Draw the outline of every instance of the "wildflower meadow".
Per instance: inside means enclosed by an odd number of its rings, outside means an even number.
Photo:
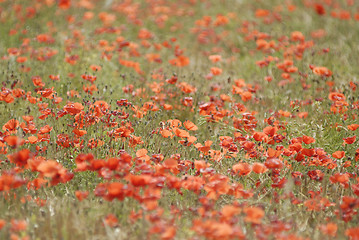
[[[347,0],[0,0],[0,239],[22,240],[67,239],[122,239],[201,240],[257,239],[300,240],[359,239],[359,88],[359,1]]]

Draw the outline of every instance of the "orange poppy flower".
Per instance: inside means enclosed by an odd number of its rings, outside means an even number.
[[[104,222],[104,223],[110,227],[116,227],[118,224],[118,220],[116,216],[112,214],[109,214],[105,217]]]
[[[328,69],[325,67],[314,67],[312,70],[315,75],[323,76],[326,77],[330,77],[332,74],[332,72]]]
[[[42,162],[37,166],[37,170],[43,174],[43,176],[47,177],[52,178],[56,176],[62,168],[61,164],[54,160],[48,160]]]
[[[259,224],[260,224],[262,219],[264,216],[264,212],[261,208],[257,207],[247,207],[246,209],[245,207],[243,211],[246,213],[245,221],[250,223]]]
[[[299,118],[307,118],[308,116],[308,112],[299,112],[298,115]]]
[[[176,234],[176,227],[172,226],[168,226],[170,227],[166,227],[164,231],[161,235],[161,239],[164,240],[169,240],[174,238]]]
[[[295,31],[291,33],[291,40],[293,41],[297,41],[304,42],[305,38],[303,34],[302,33],[298,31]]]
[[[343,151],[337,151],[333,153],[332,156],[337,159],[341,159],[345,157],[345,152]]]
[[[27,57],[23,56],[20,56],[15,60],[19,63],[23,63],[27,61]]]
[[[88,197],[89,192],[87,191],[75,191],[75,195],[78,200],[81,201],[82,201]]]
[[[307,136],[304,135],[303,138],[303,142],[306,144],[310,144],[315,142],[315,139],[311,137]]]
[[[171,78],[167,79],[166,80],[167,83],[171,84],[175,84],[177,82],[178,78],[176,75],[172,76]]]
[[[266,159],[265,166],[270,169],[280,169],[282,168],[284,164],[283,163],[280,159],[274,157],[270,157]]]
[[[119,58],[119,63],[124,66],[126,67],[133,68],[137,73],[142,74],[143,72],[141,71],[140,64],[137,62],[131,61],[120,59]]]
[[[348,125],[347,128],[352,131],[354,131],[359,128],[359,124],[350,124],[352,125]]]
[[[12,219],[11,222],[11,231],[18,232],[23,231],[27,229],[27,222],[24,220],[20,220]]]
[[[209,70],[211,70],[211,72],[214,76],[221,75],[223,70],[221,68],[215,67],[213,67]]]
[[[324,175],[324,173],[322,171],[318,170],[314,170],[312,171],[308,171],[307,175],[308,175],[310,179],[318,181],[321,181],[323,179]]]
[[[188,132],[184,130],[180,129],[176,127],[173,129],[173,133],[174,132],[176,136],[184,138],[186,138],[190,136]]]
[[[240,176],[245,176],[249,174],[252,170],[252,167],[247,163],[240,162],[240,163],[233,165],[233,167],[232,168],[234,172]]]
[[[335,102],[336,101],[345,101],[346,98],[345,98],[344,94],[336,92],[331,92],[328,97],[330,100]]]
[[[190,61],[188,57],[181,55],[176,58],[169,60],[169,63],[172,65],[179,67],[183,67],[189,65]]]
[[[356,137],[354,134],[354,136],[346,138],[343,138],[344,143],[342,144],[352,144],[356,141]]]
[[[44,125],[46,126],[41,127],[39,131],[40,135],[41,134],[49,133],[53,128],[48,125]]]
[[[325,15],[326,13],[326,11],[323,5],[318,3],[316,3],[315,5],[314,3],[314,8],[318,15]]]
[[[180,84],[178,85],[182,92],[186,93],[190,93],[195,92],[197,91],[197,87],[196,89],[195,87],[191,85],[186,82],[180,82],[182,83],[178,83]]]
[[[166,129],[162,129],[160,133],[161,133],[162,137],[166,138],[174,136],[172,135],[174,134],[170,131]]]
[[[184,121],[186,122],[183,122],[184,127],[188,130],[190,131],[194,131],[198,130],[198,127],[192,122],[188,120]]]
[[[258,174],[261,174],[267,172],[268,170],[264,164],[256,162],[256,164],[255,162],[252,166],[252,171]]]
[[[349,237],[349,240],[355,240],[359,239],[359,227],[355,227],[353,228],[349,228],[345,231],[345,235]]]
[[[268,16],[270,14],[269,10],[263,9],[257,9],[255,13],[255,16],[258,18],[262,18]]]
[[[269,126],[268,126],[264,128],[263,131],[265,134],[271,137],[273,137],[276,133],[278,129],[277,127]]]
[[[80,137],[88,133],[87,132],[86,130],[82,130],[75,128],[75,130],[74,128],[72,132],[78,136]]]
[[[222,57],[219,55],[211,55],[209,56],[209,60],[210,60],[214,63],[218,62],[222,60]]]
[[[253,136],[252,136],[255,141],[263,141],[267,136],[265,133],[261,132],[254,132]]]
[[[131,174],[126,176],[126,180],[130,182],[129,183],[136,187],[142,187],[148,185],[151,180],[152,177],[151,176],[142,174],[143,175],[133,175]]]
[[[64,106],[64,111],[70,114],[71,115],[76,115],[76,114],[81,112],[84,108],[82,104],[77,102],[74,103],[70,102],[68,103],[66,103],[68,104]]]
[[[242,93],[241,96],[242,101],[247,102],[245,101],[249,101],[252,97],[252,93],[248,91],[246,91]]]
[[[28,161],[33,154],[27,149],[23,149],[18,152],[14,153],[10,155],[8,155],[8,159],[13,163],[14,163],[18,166],[26,166]]]
[[[347,188],[348,186],[349,178],[349,174],[345,173],[335,173],[334,175],[330,177],[330,181],[333,183],[339,183],[344,184],[344,187]]]
[[[199,170],[208,168],[209,166],[210,168],[210,164],[203,160],[195,160],[194,163],[195,168],[199,171]]]
[[[67,9],[71,6],[71,0],[60,0],[58,4],[59,8],[66,10]]]
[[[103,68],[101,66],[97,65],[93,65],[95,64],[91,65],[90,64],[90,68],[94,71],[99,71]]]
[[[201,145],[203,144],[197,143],[195,146],[198,150],[202,152],[203,152],[206,156],[211,148],[209,147],[211,146],[213,142],[209,140],[208,140],[206,141],[204,146]]]
[[[176,168],[178,165],[178,161],[176,159],[172,158],[170,158],[166,159],[163,163],[163,165],[165,168],[172,169]]]
[[[6,136],[4,139],[5,141],[10,147],[15,148],[24,144],[25,140],[20,137],[11,135],[12,136]]]
[[[7,132],[11,134],[16,133],[17,131],[18,126],[19,128],[19,121],[15,119],[12,119],[10,120],[6,123],[3,125],[2,130]]]
[[[112,182],[114,183],[110,183],[107,187],[108,192],[108,196],[113,199],[114,198],[116,198],[120,200],[124,199],[125,195],[124,190],[125,187],[124,184],[117,182]]]
[[[28,142],[31,144],[33,144],[37,143],[38,137],[36,136],[29,136],[28,138]]]
[[[136,153],[136,157],[141,160],[146,161],[146,162],[150,160],[150,157],[146,154],[149,152],[145,149],[139,149]]]
[[[4,219],[0,219],[0,230],[5,226],[6,222]]]

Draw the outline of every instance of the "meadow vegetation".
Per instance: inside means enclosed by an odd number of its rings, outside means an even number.
[[[0,230],[0,239],[233,239],[359,239],[359,178],[358,174],[359,144],[357,137],[359,129],[359,3],[353,0],[180,0],[176,1],[166,0],[0,0]]]

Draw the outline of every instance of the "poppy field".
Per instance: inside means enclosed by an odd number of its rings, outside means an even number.
[[[359,239],[359,85],[359,1],[350,0],[139,0],[0,0],[0,239],[22,240],[35,239],[258,239]]]

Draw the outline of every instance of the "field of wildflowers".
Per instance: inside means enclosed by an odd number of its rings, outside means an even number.
[[[348,0],[71,0],[0,0],[0,239],[163,239],[260,239],[359,239],[359,141],[357,137],[359,130],[359,1]]]

